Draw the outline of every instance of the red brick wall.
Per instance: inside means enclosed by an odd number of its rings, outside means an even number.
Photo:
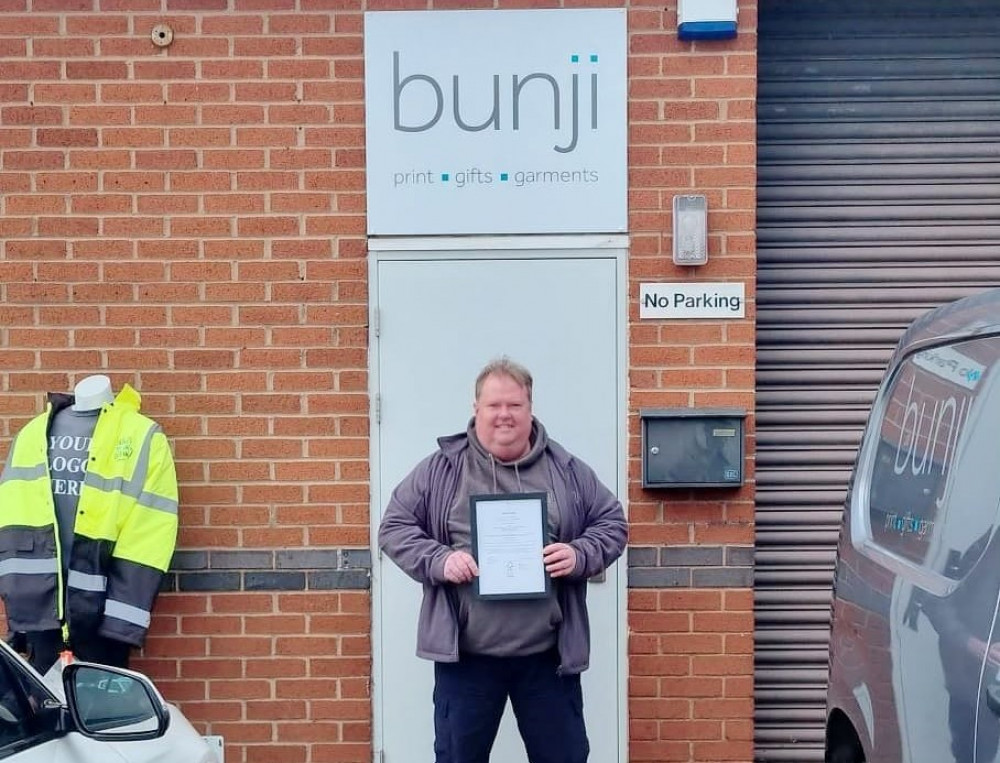
[[[755,221],[756,187],[756,2],[740,0],[738,37],[734,40],[690,43],[676,38],[676,2],[632,4],[630,12],[630,419],[630,541],[633,547],[725,547],[726,554],[738,547],[749,554],[754,542],[753,468]],[[753,757],[753,599],[749,581],[739,587],[631,588],[629,598],[630,761],[750,761]],[[643,491],[640,482],[639,407],[738,407],[748,411],[746,485],[740,491]],[[707,322],[638,320],[638,289],[641,282],[744,281],[748,298],[747,320]],[[671,264],[671,207],[673,194],[705,193],[709,207],[709,263],[693,270]]]
[[[160,599],[148,645],[137,661],[203,732],[225,736],[227,763],[370,761],[370,598],[365,590],[296,589],[300,566],[281,567],[280,552],[367,549],[369,542],[367,336],[362,37],[362,11],[380,9],[609,6],[614,2],[482,2],[455,0],[0,0],[0,456],[23,423],[42,409],[45,390],[68,390],[82,377],[99,371],[141,390],[144,410],[163,425],[174,445],[182,488],[180,546],[191,564]],[[756,2],[740,0],[740,37],[721,43],[677,41],[675,2],[632,1],[629,5],[630,95],[630,510],[633,546],[657,555],[675,547],[745,549],[753,545],[752,414],[748,419],[748,485],[739,491],[668,495],[639,488],[638,408],[735,405],[753,411],[754,340],[752,299],[746,320],[690,323],[637,320],[639,282],[743,280],[752,296],[754,277]],[[748,585],[676,586],[637,585],[629,592],[630,758],[634,762],[752,760],[752,597]],[[673,194],[704,193],[709,198],[710,262],[694,271],[670,264],[670,211]],[[223,552],[271,554],[273,570],[231,568]],[[149,31],[161,22],[171,25],[175,39],[167,49],[152,45]]]

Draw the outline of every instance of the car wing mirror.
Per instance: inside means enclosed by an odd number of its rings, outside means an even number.
[[[65,666],[61,675],[68,709],[76,731],[90,738],[105,741],[127,741],[150,740],[163,736],[169,724],[169,712],[165,701],[148,678],[134,671],[83,662],[74,662]]]

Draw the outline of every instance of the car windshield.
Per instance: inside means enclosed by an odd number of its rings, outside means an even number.
[[[920,351],[905,360],[895,374],[885,402],[876,456],[873,460],[867,504],[873,541],[902,559],[942,577],[957,580],[968,574],[983,554],[1000,513],[1000,471],[996,464],[995,434],[1000,425],[1000,337],[988,336]]]

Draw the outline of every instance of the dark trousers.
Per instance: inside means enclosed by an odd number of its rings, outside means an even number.
[[[535,655],[505,658],[463,654],[457,663],[435,663],[434,707],[435,711],[435,763],[487,763],[509,696],[530,763],[586,763],[590,751],[584,721],[580,675],[561,676],[556,673],[559,662],[558,654],[554,650]]]
[[[96,633],[92,633],[80,638],[73,638],[72,651],[74,658],[81,661],[93,662],[127,669],[132,646],[126,643],[107,638]],[[60,629],[25,633],[25,639],[27,659],[34,669],[44,675],[55,662],[66,647]]]

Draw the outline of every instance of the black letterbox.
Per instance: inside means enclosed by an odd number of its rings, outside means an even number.
[[[644,488],[704,487],[739,487],[743,482],[745,412],[739,409],[718,408],[714,409],[640,409],[642,445],[642,484]]]

